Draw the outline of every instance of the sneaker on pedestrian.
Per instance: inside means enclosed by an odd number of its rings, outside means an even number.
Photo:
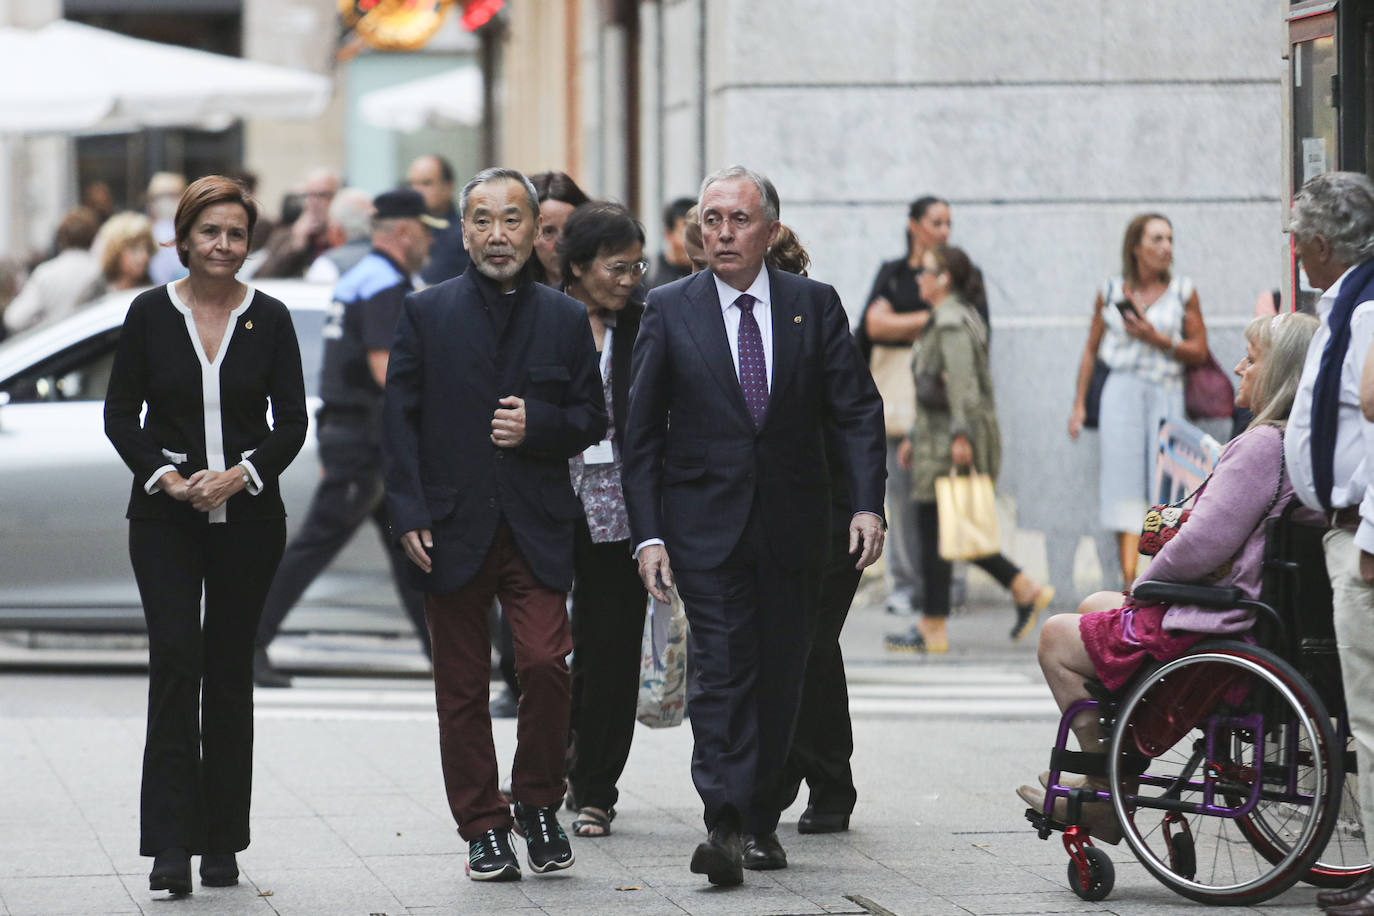
[[[469,854],[466,870],[469,877],[475,881],[513,881],[521,879],[521,869],[508,829],[496,828],[469,842]]]
[[[908,592],[892,592],[885,601],[885,611],[890,614],[904,616],[908,616],[916,613],[912,594]]]
[[[569,868],[574,864],[575,858],[569,841],[556,816],[558,804],[543,807],[529,806],[516,801],[514,808],[514,814],[519,832],[524,836],[527,844],[527,861],[533,872],[540,873]]]
[[[889,651],[915,653],[923,653],[927,651],[927,645],[924,637],[914,625],[905,632],[887,634],[884,638],[885,648]]]

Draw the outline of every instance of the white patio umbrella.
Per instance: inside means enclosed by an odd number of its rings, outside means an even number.
[[[8,87],[0,96],[0,134],[33,134],[103,130],[109,131],[173,125],[223,127],[236,118],[302,119],[318,114],[328,102],[332,81],[316,74],[134,38],[60,19],[39,29],[0,28],[0,84]]]
[[[483,82],[480,69],[474,65],[464,65],[453,70],[366,92],[360,96],[359,107],[363,120],[375,127],[405,132],[413,132],[427,126],[478,126],[482,120]]]

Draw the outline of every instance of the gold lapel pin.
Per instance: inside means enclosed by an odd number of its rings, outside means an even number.
[[[795,324],[801,324],[803,320],[802,315],[796,315],[793,319]]]
[[[253,323],[251,319],[246,321],[244,327],[248,330],[253,330]]]

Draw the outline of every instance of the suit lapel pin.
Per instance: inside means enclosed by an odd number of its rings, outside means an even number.
[[[796,315],[793,319],[795,324],[801,324],[803,320],[802,315]]]
[[[250,319],[245,322],[244,326],[246,330],[253,330],[253,323],[251,319]]]

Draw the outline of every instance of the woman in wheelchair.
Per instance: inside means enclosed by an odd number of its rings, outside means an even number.
[[[1317,319],[1300,313],[1254,319],[1245,329],[1247,352],[1234,371],[1241,377],[1235,403],[1252,409],[1256,417],[1245,432],[1227,445],[1209,478],[1198,491],[1187,523],[1177,528],[1132,588],[1147,580],[1236,588],[1251,600],[1260,593],[1266,519],[1278,516],[1293,493],[1282,461],[1282,435]],[[1109,693],[1121,690],[1146,661],[1173,661],[1206,638],[1244,639],[1254,622],[1254,611],[1147,602],[1122,593],[1102,591],[1085,598],[1076,614],[1058,614],[1044,623],[1037,655],[1046,680],[1061,711],[1092,697],[1087,681],[1099,680]],[[1122,838],[1121,828],[1110,802],[1085,802],[1077,820],[1095,839],[1116,845]],[[1104,754],[1109,748],[1095,708],[1081,711],[1070,724],[1083,752]],[[1044,772],[1038,786],[1022,786],[1017,793],[1031,807],[1043,810],[1050,773]],[[1105,791],[1109,782],[1104,776],[1084,776],[1078,784],[1067,774],[1058,783]],[[1067,821],[1067,798],[1056,798],[1053,818]]]

